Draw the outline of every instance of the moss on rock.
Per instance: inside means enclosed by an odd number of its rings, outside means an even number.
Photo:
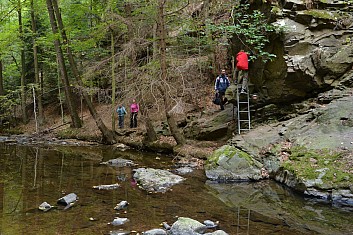
[[[311,9],[310,10],[306,10],[305,13],[305,14],[310,15],[316,18],[327,19],[335,20],[333,19],[335,19],[335,15],[330,12],[325,10]]]
[[[282,163],[282,167],[295,175],[299,179],[306,182],[312,182],[316,188],[326,189],[331,188],[348,188],[353,182],[353,174],[347,167],[348,162],[345,156],[344,152],[325,149],[317,150],[308,149],[302,146],[296,146],[291,148],[289,152],[290,154],[287,160]]]
[[[255,163],[253,159],[250,155],[245,152],[238,149],[233,146],[227,145],[225,145],[220,148],[214,151],[212,155],[208,157],[208,158],[205,165],[206,167],[211,168],[217,166],[219,160],[221,156],[224,157],[226,157],[230,159],[236,155],[240,158],[246,159],[249,164],[250,165],[254,165]]]

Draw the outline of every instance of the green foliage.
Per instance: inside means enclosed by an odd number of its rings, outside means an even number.
[[[233,21],[231,22],[223,23],[218,25],[212,24],[209,25],[209,29],[215,34],[219,37],[225,37],[229,40],[235,36],[239,42],[243,44],[244,50],[250,51],[250,60],[261,59],[265,62],[269,60],[275,59],[275,55],[267,52],[264,50],[265,46],[269,41],[268,36],[270,32],[275,32],[275,27],[267,21],[265,16],[262,12],[258,10],[254,10],[250,12],[249,8],[249,4],[241,4],[233,7],[232,11],[232,15]]]
[[[0,96],[0,118],[2,125],[6,125],[7,126],[11,124],[13,124],[13,111],[16,106],[20,104],[20,89],[19,89],[12,91],[8,91],[7,95],[3,96]]]

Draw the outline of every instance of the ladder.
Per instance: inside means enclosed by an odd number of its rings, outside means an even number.
[[[242,93],[241,95],[240,91],[242,86],[242,84],[237,84],[237,89],[236,93],[237,99],[237,112],[238,130],[238,134],[241,134],[242,131],[249,131],[251,127],[250,122],[251,122],[250,113],[250,106],[249,99],[250,101],[248,85],[246,88],[246,93]]]
[[[238,207],[237,210],[237,230],[236,234],[238,235],[243,234],[249,234],[250,226],[250,214],[251,210],[249,209]],[[244,231],[239,231],[241,230],[246,230]],[[245,222],[246,220],[246,223],[242,223]]]

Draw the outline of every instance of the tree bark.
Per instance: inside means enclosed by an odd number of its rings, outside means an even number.
[[[153,142],[157,140],[157,135],[155,131],[151,120],[148,114],[147,114],[145,119],[146,127],[147,136],[146,137],[146,141],[150,143],[151,142]]]
[[[115,47],[114,34],[112,30],[111,33],[111,53],[112,59],[111,64],[112,90],[112,130],[115,131],[115,115],[116,111],[115,99],[116,87],[115,70]]]
[[[167,83],[167,74],[166,51],[166,34],[164,14],[164,7],[166,0],[159,0],[158,12],[159,34],[159,43],[160,51],[159,58],[160,56],[161,76],[161,82]],[[184,145],[186,141],[184,137],[178,128],[174,116],[174,114],[170,112],[171,108],[171,101],[168,95],[166,88],[163,84],[159,83],[159,89],[162,94],[164,102],[164,107],[167,120],[171,133],[176,141],[178,145]]]
[[[73,100],[69,81],[65,63],[64,58],[62,51],[61,44],[59,40],[60,39],[55,39],[54,42],[55,47],[59,65],[60,68],[61,78],[64,85],[64,88],[66,99],[67,104],[71,118],[72,122],[72,126],[75,128],[80,128],[81,126],[81,122],[79,118],[76,106]],[[57,22],[54,14],[53,5],[51,0],[46,0],[49,16],[51,26],[54,34],[58,34],[59,32],[58,31]]]
[[[58,7],[57,0],[50,0],[52,1],[55,14],[57,18],[58,23],[62,38],[63,38],[64,44],[66,44],[67,52],[68,57],[71,69],[78,84],[78,85],[82,87],[82,94],[86,104],[91,114],[95,121],[97,126],[101,132],[103,137],[103,142],[110,144],[116,143],[115,136],[115,132],[112,132],[114,131],[108,129],[96,111],[87,93],[84,89],[84,85],[82,81],[81,76],[78,70],[70,47],[61,16],[60,12]]]
[[[34,0],[31,0],[31,21],[33,37],[33,50],[34,68],[35,84],[36,82],[37,86],[35,90],[36,94],[34,95],[37,97],[38,115],[39,132],[44,122],[44,114],[42,102],[42,87],[41,80],[39,76],[39,72],[38,53],[38,47],[36,44],[36,32],[37,34],[36,26],[36,22],[34,4]]]
[[[0,95],[2,95],[0,96],[5,95],[3,84],[3,64],[1,58],[0,60]]]
[[[25,68],[25,53],[24,46],[23,44],[20,51],[21,65],[21,101],[22,119],[24,123],[27,123],[28,121],[28,117],[26,109],[26,101],[25,74],[26,73]],[[23,32],[22,15],[22,9],[21,0],[18,0],[17,4],[18,4],[17,8],[18,14],[19,34],[22,42],[24,44]]]

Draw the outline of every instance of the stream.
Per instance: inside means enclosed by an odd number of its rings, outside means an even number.
[[[188,178],[165,193],[148,193],[140,189],[132,180],[132,172],[134,168],[147,167],[162,169],[174,169],[173,156],[127,150],[122,151],[111,146],[86,146],[38,145],[32,146],[0,142],[0,235],[33,234],[39,235],[58,234],[113,234],[113,231],[130,231],[132,235],[156,228],[161,228],[161,222],[167,222],[170,226],[180,217],[188,217],[202,222],[206,220],[219,221],[219,228],[231,235],[244,234],[353,234],[352,208],[338,208],[333,205],[303,197],[283,186],[269,180],[255,183],[217,184],[207,180],[202,169],[197,169],[183,177]],[[115,158],[122,158],[131,160],[138,165],[133,167],[113,167],[99,163]],[[57,204],[57,200],[70,193],[75,193],[79,199],[72,207],[65,209]],[[119,183],[121,187],[113,190],[103,190],[93,189],[92,186],[111,184]],[[129,222],[120,226],[108,225],[116,216],[129,218]],[[123,199],[130,203],[124,212],[112,209]],[[45,213],[37,208],[43,202],[47,202],[54,207]]]

